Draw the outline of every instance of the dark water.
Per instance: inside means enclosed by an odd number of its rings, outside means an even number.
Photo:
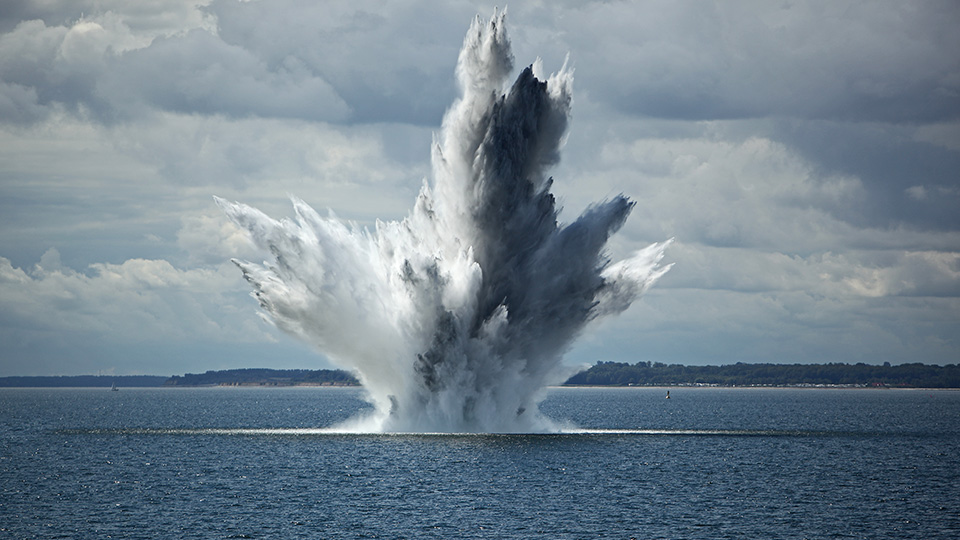
[[[672,389],[669,401],[661,389],[553,389],[541,408],[554,418],[571,420],[591,433],[550,435],[340,435],[316,432],[356,413],[363,406],[356,389],[306,388],[266,389],[1,389],[0,394],[0,538],[641,538],[960,538],[960,391]]]

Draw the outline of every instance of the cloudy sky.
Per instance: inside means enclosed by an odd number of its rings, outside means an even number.
[[[429,144],[457,90],[452,70],[472,16],[492,14],[493,3],[408,1],[6,0],[0,14],[0,375],[183,373],[242,367],[327,368],[327,359],[264,323],[231,257],[261,258],[213,204],[213,194],[251,204],[277,218],[291,215],[289,194],[363,225],[406,217],[429,166]],[[603,360],[706,364],[743,362],[958,363],[960,357],[960,9],[954,1],[670,2],[514,2],[506,17],[518,69],[541,57],[547,71],[559,69],[567,53],[575,70],[573,121],[554,189],[571,220],[588,204],[623,192],[638,202],[633,214],[610,247],[615,259],[652,242],[676,237],[665,258],[676,265],[645,298],[624,314],[591,327],[566,358],[571,366]]]

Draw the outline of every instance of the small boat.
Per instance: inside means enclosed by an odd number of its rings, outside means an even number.
[[[118,391],[119,389],[114,382],[111,387],[111,391]]]
[[[666,399],[671,399],[670,392],[671,391],[667,390],[666,395]]]

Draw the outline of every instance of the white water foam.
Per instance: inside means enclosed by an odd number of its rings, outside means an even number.
[[[635,429],[627,428],[615,429],[566,427],[556,431],[527,433],[517,432],[443,432],[417,431],[407,432],[359,431],[354,425],[317,428],[129,428],[107,429],[70,429],[60,431],[67,434],[178,436],[229,436],[270,437],[274,436],[305,437],[351,436],[362,437],[441,437],[524,436],[624,436],[711,437],[800,437],[873,436],[877,433],[796,430],[704,429]]]
[[[669,241],[652,245],[625,260],[611,263],[602,251],[609,237],[621,227],[635,204],[622,195],[589,207],[575,222],[561,226],[547,170],[557,162],[572,100],[572,71],[566,66],[544,79],[539,73],[539,62],[521,71],[511,88],[505,87],[514,65],[502,13],[495,12],[490,21],[475,20],[467,33],[456,70],[461,96],[446,113],[432,150],[432,181],[425,182],[409,216],[400,222],[378,222],[373,232],[318,213],[300,199],[292,199],[296,219],[278,221],[249,206],[216,198],[225,213],[274,259],[260,264],[235,260],[268,318],[283,330],[318,347],[332,362],[357,374],[377,412],[344,428],[361,432],[541,432],[561,429],[537,411],[547,385],[561,382],[566,374],[560,359],[587,323],[597,318],[622,312],[671,267],[659,265]]]

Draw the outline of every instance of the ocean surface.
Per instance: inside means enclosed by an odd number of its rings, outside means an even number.
[[[791,538],[960,539],[960,391],[889,390],[671,388],[669,401],[659,388],[552,388],[540,408],[551,418],[576,424],[582,431],[543,435],[356,435],[324,431],[366,408],[357,388],[125,388],[116,393],[103,389],[0,389],[0,538],[227,538],[312,539],[333,538],[650,539]]]

